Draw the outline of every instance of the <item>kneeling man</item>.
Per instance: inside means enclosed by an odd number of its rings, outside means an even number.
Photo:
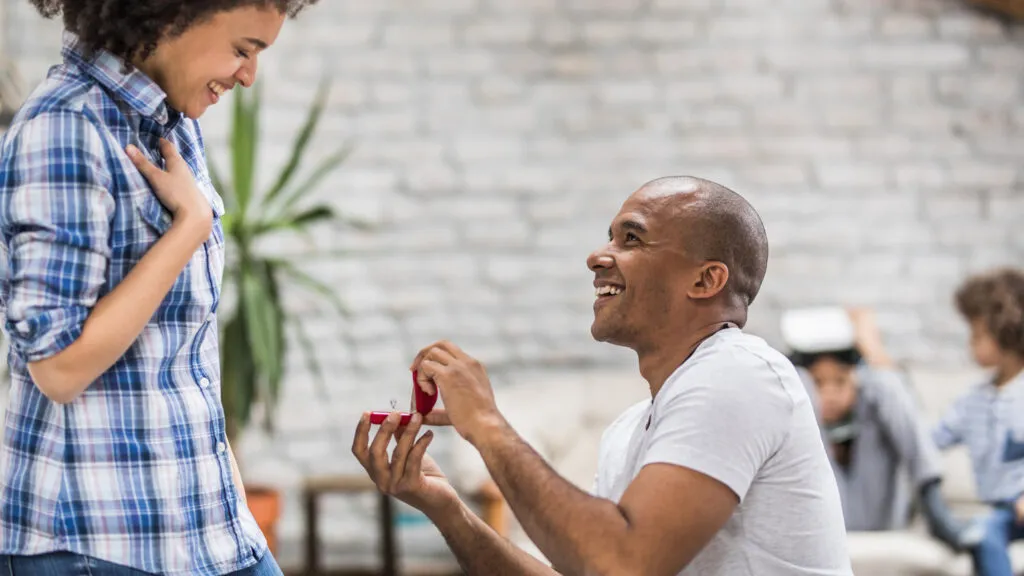
[[[640,372],[650,385],[651,397],[623,413],[604,433],[593,495],[583,492],[554,472],[514,431],[497,408],[485,368],[451,342],[440,342],[423,349],[414,361],[424,389],[439,391],[446,410],[428,415],[426,424],[450,424],[480,452],[488,470],[528,535],[552,563],[551,568],[502,539],[466,508],[426,452],[432,433],[416,438],[423,421],[418,415],[402,429],[393,413],[370,442],[370,420],[365,414],[357,427],[353,451],[380,489],[422,510],[439,528],[467,574],[703,575],[746,576],[851,575],[840,499],[809,399],[792,363],[762,340],[743,332],[748,308],[760,289],[767,268],[768,248],[764,227],[757,213],[741,196],[717,184],[692,177],[668,177],[647,183],[626,201],[610,226],[609,241],[588,258],[597,291],[591,335],[597,340],[631,348],[638,354]],[[386,449],[393,435],[399,439],[390,458]]]

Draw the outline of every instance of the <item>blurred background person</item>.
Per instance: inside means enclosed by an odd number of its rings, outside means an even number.
[[[932,534],[955,550],[962,550],[976,541],[976,531],[966,531],[967,524],[952,517],[940,495],[941,472],[938,452],[898,367],[885,350],[873,311],[868,309],[845,310],[839,307],[790,310],[782,316],[782,335],[793,351],[791,358],[804,375],[817,410],[825,443],[841,493],[847,531],[878,531],[905,528],[911,517],[914,492]]]

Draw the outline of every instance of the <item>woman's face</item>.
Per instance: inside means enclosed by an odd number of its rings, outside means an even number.
[[[200,117],[210,105],[215,104],[235,85],[251,86],[256,79],[258,55],[275,41],[287,15],[271,7],[249,6],[220,12],[193,25],[177,36],[162,40],[151,55],[143,62],[136,62],[136,66],[156,82],[166,93],[169,106],[193,119]]]
[[[857,385],[854,367],[838,361],[834,358],[826,356],[818,359],[807,369],[813,378],[820,404],[821,416],[825,424],[830,424],[840,421],[854,406],[857,396]]]

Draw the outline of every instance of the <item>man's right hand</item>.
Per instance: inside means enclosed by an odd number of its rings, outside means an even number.
[[[428,514],[437,513],[459,502],[458,495],[435,462],[425,452],[433,437],[433,432],[429,431],[416,441],[416,436],[422,424],[422,415],[414,414],[408,426],[399,429],[399,416],[397,412],[391,414],[380,427],[372,442],[368,439],[371,425],[368,412],[363,414],[357,427],[352,448],[353,454],[366,470],[381,492],[395,497]],[[397,438],[397,445],[389,460],[387,448],[393,435]]]
[[[160,142],[160,150],[165,160],[166,171],[155,165],[132,144],[125,149],[129,157],[143,176],[148,180],[160,202],[171,212],[174,224],[185,227],[194,233],[198,244],[204,242],[210,235],[212,228],[212,209],[209,201],[199,189],[188,165],[171,142],[161,137]]]

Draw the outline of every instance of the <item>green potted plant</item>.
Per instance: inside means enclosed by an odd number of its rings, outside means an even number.
[[[229,441],[234,445],[239,433],[249,425],[254,408],[262,404],[265,428],[272,431],[274,411],[280,395],[288,342],[285,336],[286,325],[292,327],[311,373],[319,379],[321,375],[312,346],[297,318],[289,315],[282,302],[280,288],[284,282],[295,282],[324,298],[343,312],[340,302],[330,288],[308,275],[289,261],[260,253],[256,245],[277,234],[308,234],[311,226],[338,217],[329,206],[322,204],[310,206],[303,202],[324,178],[342,164],[350,149],[345,145],[322,160],[303,178],[298,177],[299,169],[324,109],[328,83],[320,85],[303,125],[296,135],[289,157],[272,185],[258,192],[255,181],[258,162],[261,98],[258,84],[250,90],[235,90],[229,137],[229,173],[222,172],[208,159],[212,183],[225,200],[225,213],[222,220],[227,253],[223,293],[233,294],[235,306],[220,312],[220,335],[222,378],[222,395]],[[276,548],[276,524],[280,509],[280,498],[276,488],[245,483],[244,488],[249,506],[272,548]]]

